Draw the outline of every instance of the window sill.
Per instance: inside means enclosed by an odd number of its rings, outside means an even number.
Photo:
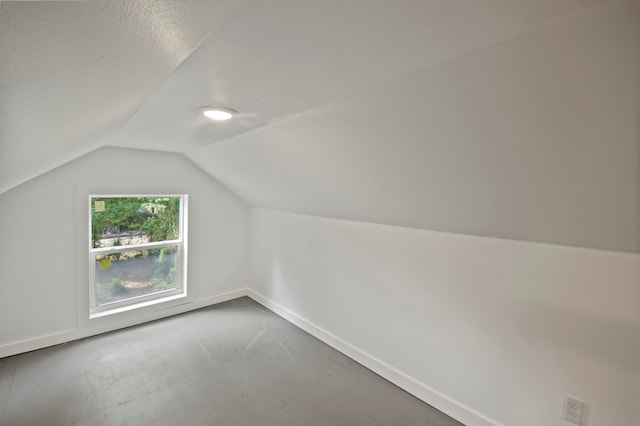
[[[139,309],[155,305],[161,304],[180,299],[186,298],[186,293],[179,294],[155,299],[142,302],[119,307],[107,310],[102,310],[95,312],[91,312],[89,316],[90,319],[95,319]]]

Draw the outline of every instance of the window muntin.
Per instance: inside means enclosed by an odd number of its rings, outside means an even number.
[[[186,195],[90,195],[89,266],[91,313],[96,314],[158,299],[186,296],[185,274],[186,252],[184,245],[186,230],[185,221]]]

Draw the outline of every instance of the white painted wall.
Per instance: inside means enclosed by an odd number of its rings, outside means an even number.
[[[0,357],[110,330],[181,312],[245,294],[247,278],[248,238],[248,209],[245,203],[198,169],[180,155],[115,148],[103,148],[56,169],[0,195]],[[87,264],[85,252],[87,229],[87,189],[96,187],[116,189],[164,188],[181,189],[189,193],[189,224],[188,299],[164,305],[93,320],[88,320]]]
[[[460,235],[254,209],[251,214],[252,245],[250,291],[253,297],[415,394],[469,425],[569,426],[560,416],[562,397],[566,392],[591,403],[587,425],[627,426],[638,424],[640,393],[640,256],[635,254]]]

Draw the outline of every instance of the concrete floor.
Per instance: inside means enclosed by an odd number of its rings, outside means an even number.
[[[219,426],[286,425],[417,425],[446,426],[461,425],[247,298],[236,300],[174,317],[95,337],[0,360],[0,425],[214,425]]]

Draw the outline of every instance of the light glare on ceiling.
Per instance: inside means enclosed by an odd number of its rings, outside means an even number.
[[[232,109],[224,107],[205,107],[201,109],[203,114],[208,118],[212,120],[219,121],[225,121],[230,119],[234,117],[238,112]]]

